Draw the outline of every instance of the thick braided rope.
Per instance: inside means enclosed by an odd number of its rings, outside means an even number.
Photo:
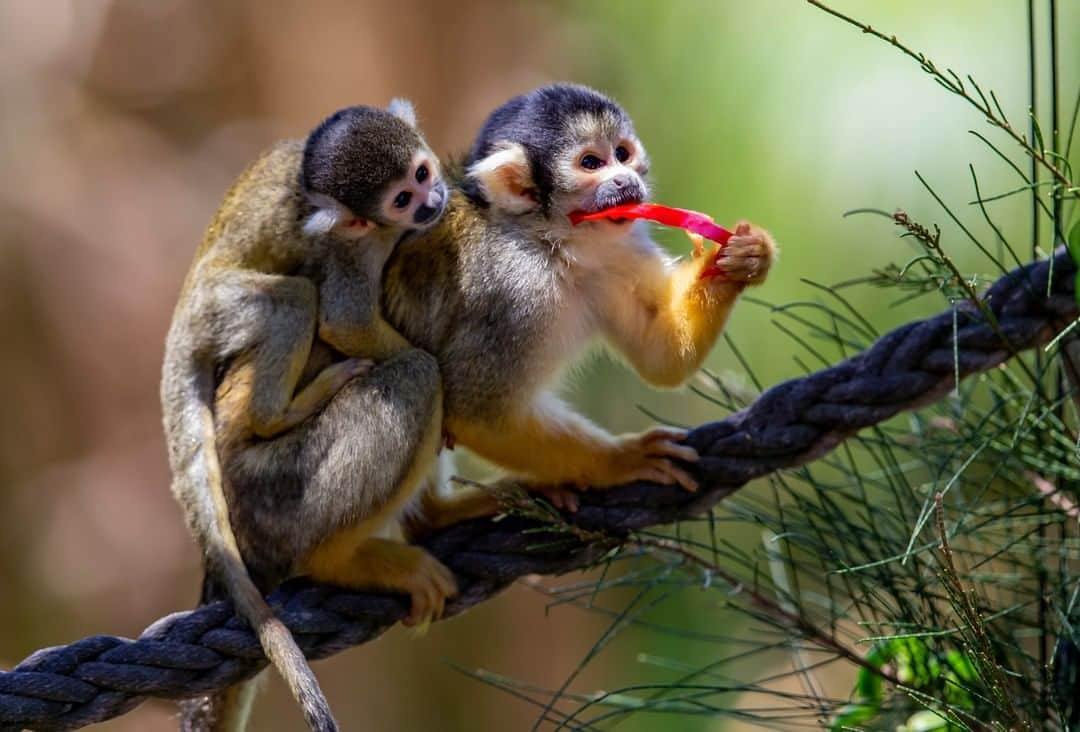
[[[570,520],[582,526],[615,534],[697,515],[754,478],[814,460],[858,430],[940,398],[954,386],[957,367],[961,377],[985,371],[1005,361],[1014,352],[1045,344],[1055,332],[1078,315],[1073,290],[1075,266],[1063,251],[1053,259],[1010,271],[992,286],[985,300],[998,322],[996,331],[971,304],[898,328],[878,340],[869,349],[830,368],[775,386],[744,411],[694,430],[688,440],[703,456],[696,469],[704,489],[695,495],[670,487],[639,483],[583,494],[580,509]],[[89,637],[66,646],[40,650],[0,677],[0,730],[68,730],[121,715],[148,697],[188,698],[220,689],[257,673],[266,663],[256,637],[226,602],[163,617],[135,640],[106,636]],[[449,617],[491,597],[521,575],[561,573],[580,568],[597,558],[601,548],[582,544],[564,533],[547,539],[524,531],[537,525],[520,517],[500,521],[472,520],[452,526],[425,541],[427,547],[457,574],[462,593],[448,608]],[[310,658],[321,658],[373,639],[407,614],[407,598],[395,595],[351,592],[291,581],[272,594],[269,600]]]

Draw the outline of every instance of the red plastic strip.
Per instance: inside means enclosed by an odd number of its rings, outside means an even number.
[[[649,203],[639,203],[613,207],[592,213],[572,212],[569,217],[572,224],[577,225],[584,221],[592,221],[606,219],[638,219],[649,220],[663,225],[680,228],[722,245],[726,244],[732,235],[732,232],[716,224],[710,216],[699,212]]]

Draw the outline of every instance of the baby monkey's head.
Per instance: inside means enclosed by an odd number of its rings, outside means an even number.
[[[642,202],[649,194],[645,179],[650,163],[628,115],[615,101],[587,87],[562,83],[546,86],[515,98],[495,110],[486,121],[467,159],[469,179],[475,187],[474,197],[515,215],[536,212],[547,218],[564,217],[575,210],[589,213],[617,205]]]
[[[414,109],[408,101],[395,98],[386,110],[363,106],[356,106],[339,110],[320,124],[307,138],[302,160],[301,185],[314,210],[303,225],[308,234],[335,232],[350,237],[363,236],[381,227],[404,231],[423,230],[434,224],[443,212],[448,197],[437,159],[417,129]]]

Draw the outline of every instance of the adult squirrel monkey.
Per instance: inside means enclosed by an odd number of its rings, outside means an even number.
[[[355,553],[363,536],[375,533],[381,512],[407,499],[435,457],[441,440],[440,385],[433,358],[411,347],[379,314],[379,273],[399,240],[438,221],[447,199],[437,160],[417,129],[411,104],[396,99],[387,110],[353,106],[335,113],[304,139],[278,143],[246,170],[227,193],[198,250],[182,290],[167,338],[161,392],[174,492],[203,551],[207,575],[203,600],[230,598],[255,629],[268,658],[285,679],[312,730],[336,730],[327,702],[296,641],[263,600],[263,593],[290,575],[308,572],[328,581],[340,580],[343,546]],[[346,438],[307,429],[309,418],[332,403],[370,421],[387,400],[406,399],[410,412],[392,451],[374,471],[385,478],[368,487],[362,474],[348,475],[348,461],[326,460],[345,478],[331,495],[285,479],[259,483],[260,454],[245,446],[276,445],[295,462],[312,450],[341,448]],[[434,559],[402,544],[398,551],[377,545],[366,566],[377,565],[384,584],[411,592],[418,619],[440,611],[443,599],[455,591],[453,576]],[[243,729],[247,704],[225,704],[212,710],[189,710],[186,728]],[[346,357],[305,375],[315,335]],[[381,387],[387,378],[400,389],[388,395]]]
[[[459,185],[441,222],[395,250],[383,277],[383,301],[385,316],[411,343],[436,355],[443,376],[445,428],[451,439],[504,468],[542,484],[604,487],[639,479],[696,489],[696,482],[684,465],[698,459],[695,450],[679,443],[683,431],[657,428],[640,434],[612,436],[563,404],[548,388],[562,365],[593,337],[602,335],[651,385],[678,386],[700,366],[724,326],[740,292],[765,280],[777,251],[771,236],[759,229],[741,223],[725,248],[714,255],[675,262],[663,254],[640,222],[595,221],[571,227],[570,212],[591,212],[647,199],[648,157],[628,115],[611,99],[586,87],[555,83],[510,100],[490,114],[470,152]],[[553,497],[573,503],[562,488],[551,488]]]

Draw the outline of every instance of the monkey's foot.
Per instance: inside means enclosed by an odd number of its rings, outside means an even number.
[[[735,232],[726,245],[715,249],[710,262],[702,269],[701,278],[719,277],[728,282],[749,285],[756,285],[764,282],[775,259],[776,248],[768,234],[763,231],[754,229],[747,222],[740,222],[737,226]]]
[[[409,593],[411,598],[411,613],[401,622],[408,627],[425,626],[443,615],[446,600],[456,595],[458,590],[454,575],[446,566],[426,551],[417,547],[407,546],[403,548],[415,551],[411,570],[400,577],[400,586],[395,588]]]
[[[611,485],[638,480],[644,480],[668,485],[677,484],[692,492],[698,489],[697,481],[686,471],[677,465],[673,460],[695,463],[698,459],[698,453],[693,448],[678,443],[688,435],[687,431],[671,428],[656,428],[640,434],[623,436],[619,440],[618,452],[615,458],[614,481],[604,485]]]
[[[419,547],[383,538],[367,538],[356,544],[345,532],[321,545],[308,557],[301,567],[302,571],[316,581],[358,589],[376,588],[409,594],[411,599],[410,614],[401,622],[410,627],[426,624],[442,616],[446,600],[459,592],[454,575],[447,567],[425,550]]]

